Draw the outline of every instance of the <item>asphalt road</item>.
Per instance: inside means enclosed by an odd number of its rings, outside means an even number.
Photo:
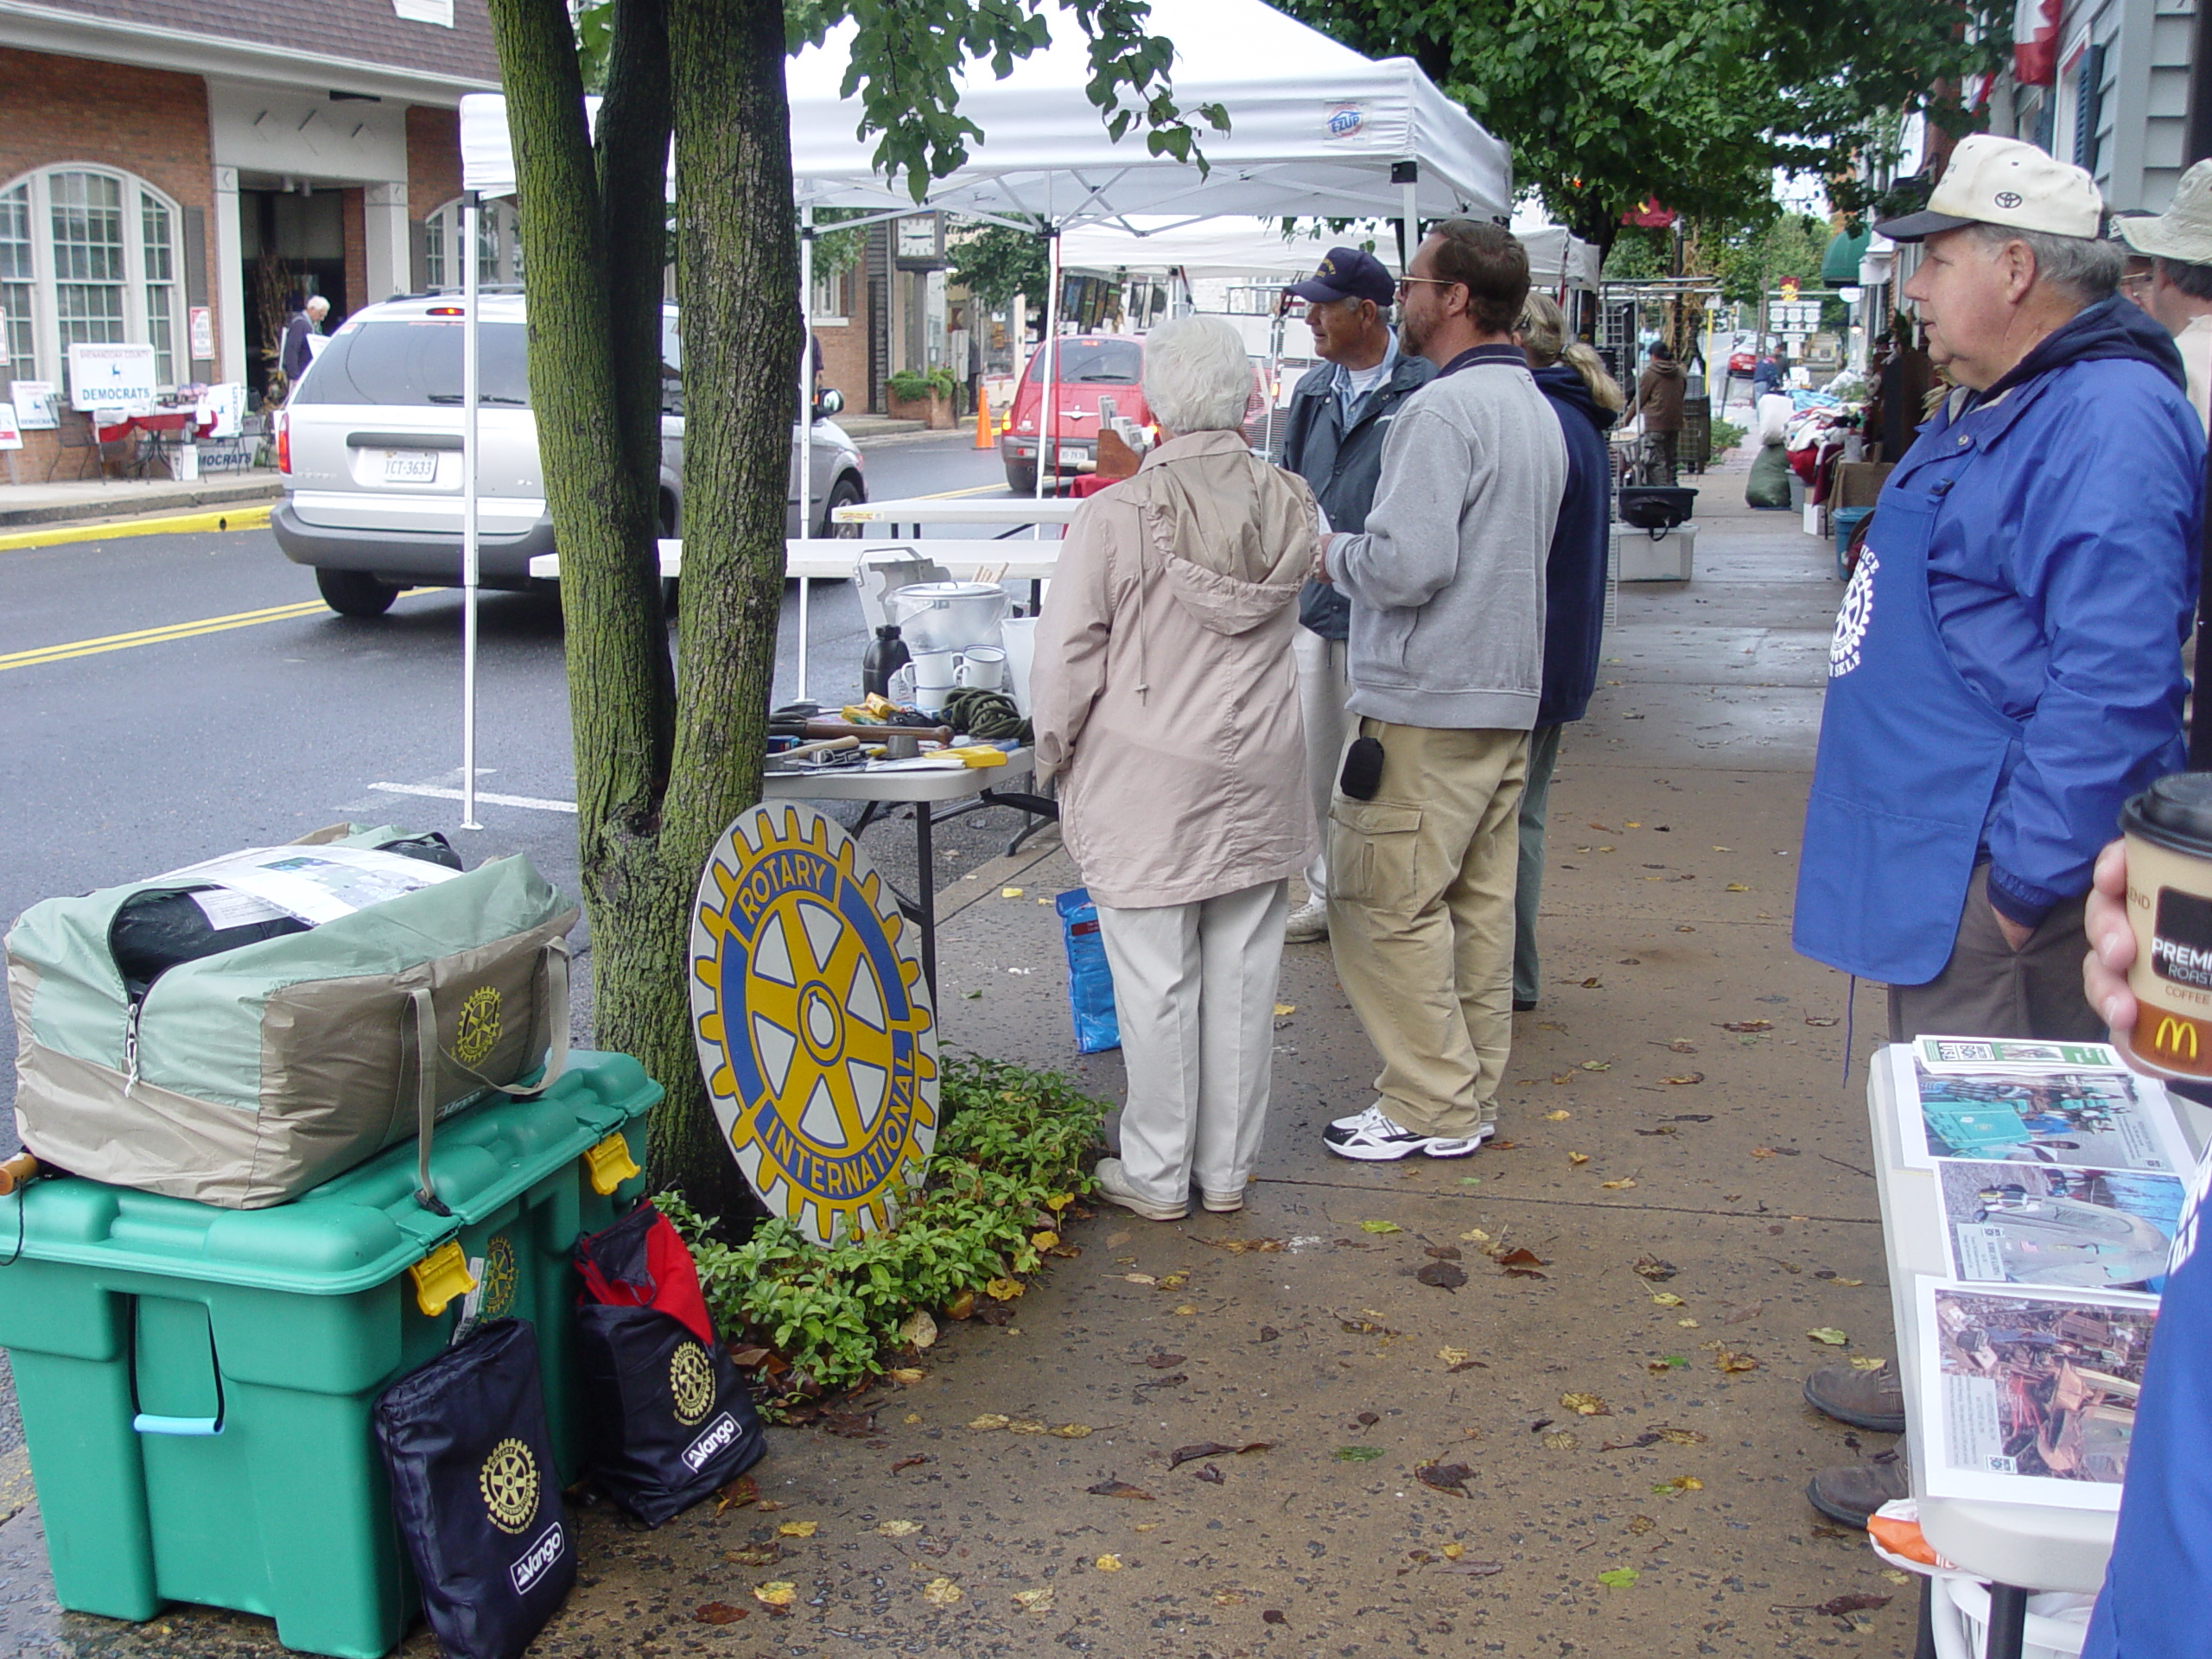
[[[524,852],[564,892],[576,889],[571,754],[558,605],[531,595],[487,594],[481,600],[478,789],[543,805],[481,804],[481,831],[460,830],[458,801],[437,794],[460,784],[460,595],[452,590],[410,594],[375,621],[341,619],[320,604],[310,570],[289,563],[265,531],[130,537],[0,553],[0,922],[42,899],[132,880],[236,849],[280,842],[340,819],[447,831],[468,861]],[[1001,479],[997,458],[957,434],[872,448],[865,462],[873,497],[964,491]],[[813,585],[810,693],[827,702],[855,698],[865,632],[849,584]],[[957,821],[937,834],[939,885],[1003,847],[1017,820],[999,810]],[[871,828],[864,843],[894,884],[912,891],[912,837],[903,819]],[[796,586],[786,597],[775,698],[796,696]],[[14,1028],[0,1021],[0,1105],[12,1105]],[[0,1115],[0,1148],[15,1150],[12,1112]]]

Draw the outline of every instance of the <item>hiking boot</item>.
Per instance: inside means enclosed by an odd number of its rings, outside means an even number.
[[[1285,936],[1286,943],[1312,943],[1326,939],[1328,936],[1327,906],[1325,899],[1309,900],[1291,912],[1287,920]]]
[[[1821,1469],[1806,1488],[1809,1503],[1823,1515],[1855,1529],[1863,1529],[1871,1516],[1885,1503],[1912,1496],[1909,1465],[1901,1449],[1879,1459]]]
[[[1187,1215],[1187,1205],[1164,1204],[1147,1198],[1136,1192],[1127,1178],[1122,1160],[1112,1158],[1100,1159],[1092,1173],[1098,1183],[1097,1196],[1149,1220],[1169,1222],[1182,1220]]]
[[[1494,1131],[1495,1124],[1480,1124],[1473,1135],[1463,1137],[1434,1136],[1406,1128],[1388,1116],[1378,1102],[1363,1112],[1331,1123],[1324,1132],[1325,1146],[1337,1155],[1361,1161],[1396,1160],[1418,1153],[1441,1159],[1463,1157],[1474,1153]]]
[[[1892,1364],[1886,1363],[1878,1370],[1862,1371],[1846,1364],[1825,1365],[1810,1373],[1803,1385],[1803,1398],[1816,1409],[1841,1422],[1878,1433],[1903,1433],[1907,1427],[1900,1379]]]

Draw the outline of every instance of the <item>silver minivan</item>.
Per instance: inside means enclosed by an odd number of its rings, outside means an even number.
[[[287,557],[315,569],[320,593],[333,609],[350,616],[377,617],[410,585],[458,583],[461,575],[461,432],[462,306],[451,295],[409,296],[368,306],[347,319],[302,376],[277,421],[276,456],[287,493],[272,512],[271,529]],[[525,375],[524,303],[519,294],[480,296],[478,499],[480,584],[489,588],[531,589],[530,559],[555,550]],[[858,529],[831,523],[835,508],[867,499],[861,454],[831,418],[842,404],[831,391],[821,394],[805,442],[816,535],[852,537]],[[663,405],[659,518],[663,537],[681,536],[683,420],[677,307],[663,312]],[[798,534],[800,432],[794,423],[787,534]]]

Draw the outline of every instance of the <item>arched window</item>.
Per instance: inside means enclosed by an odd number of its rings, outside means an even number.
[[[522,281],[523,260],[515,204],[509,199],[483,201],[479,219],[478,278],[480,284],[518,284]],[[465,273],[452,254],[461,245],[463,203],[457,198],[433,212],[425,221],[425,283],[429,289],[461,289]]]
[[[0,368],[8,379],[45,380],[67,388],[68,347],[72,343],[145,343],[154,346],[158,384],[174,387],[188,367],[176,350],[183,332],[181,215],[172,200],[134,175],[89,164],[61,164],[22,177],[0,189]]]

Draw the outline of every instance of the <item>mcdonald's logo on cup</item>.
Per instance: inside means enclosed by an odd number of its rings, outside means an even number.
[[[2179,773],[2163,779],[2126,804],[2120,817],[2127,858],[2127,912],[2138,949],[2128,978],[2139,1007],[2134,1029],[2122,1046],[2144,1070],[2193,1077],[2212,1076],[2212,773]]]

